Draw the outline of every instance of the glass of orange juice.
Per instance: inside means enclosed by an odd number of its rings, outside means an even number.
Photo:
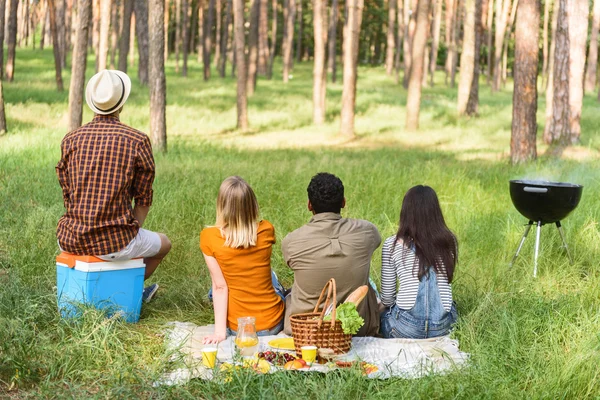
[[[235,341],[236,346],[242,356],[253,356],[258,349],[258,345],[259,341],[256,332],[255,317],[242,317],[238,319],[237,335]]]

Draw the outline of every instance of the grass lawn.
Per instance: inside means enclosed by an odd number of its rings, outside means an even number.
[[[593,398],[600,396],[600,276],[599,191],[600,107],[592,94],[584,99],[582,145],[569,149],[560,161],[543,157],[528,166],[508,166],[512,93],[508,90],[495,94],[483,83],[479,118],[458,120],[455,110],[456,90],[445,88],[440,74],[436,88],[424,90],[420,132],[408,133],[404,129],[406,91],[385,76],[383,68],[360,68],[355,141],[337,138],[342,83],[327,86],[327,124],[318,128],[311,125],[312,64],[298,64],[287,87],[276,73],[273,81],[260,80],[249,106],[250,132],[242,135],[235,130],[235,81],[230,78],[203,82],[200,66],[192,59],[189,78],[176,77],[172,59],[168,66],[168,154],[155,154],[157,164],[154,203],[145,227],[167,233],[173,243],[173,250],[152,279],[162,287],[155,301],[143,307],[140,324],[129,325],[89,310],[78,322],[61,321],[56,310],[55,226],[64,209],[54,169],[60,154],[59,144],[66,131],[67,93],[56,93],[51,49],[42,51],[19,50],[14,83],[4,83],[10,133],[0,139],[0,397],[17,398],[308,398],[312,399],[417,398]],[[373,221],[384,238],[395,233],[403,193],[414,184],[428,184],[437,190],[448,225],[459,237],[460,257],[453,288],[460,318],[453,336],[459,340],[461,349],[472,354],[469,368],[415,380],[367,380],[351,372],[322,375],[283,373],[265,376],[242,372],[226,385],[196,380],[179,387],[152,387],[152,383],[170,367],[161,334],[165,322],[176,320],[203,324],[212,322],[212,309],[205,296],[211,282],[198,246],[199,230],[214,222],[216,193],[222,179],[238,173],[255,188],[263,217],[275,225],[278,243],[273,252],[272,265],[288,287],[294,277],[283,263],[279,244],[287,233],[307,222],[306,187],[312,175],[322,170],[337,174],[345,182],[347,205],[343,215]],[[585,185],[581,205],[563,224],[576,263],[570,266],[555,228],[544,226],[537,280],[532,278],[534,234],[530,236],[516,265],[508,266],[527,221],[511,205],[507,180],[525,177],[569,181]],[[147,90],[135,84],[122,121],[147,132],[149,124]],[[372,261],[372,278],[379,283],[380,251]],[[545,104],[541,97],[538,119],[543,125]],[[86,106],[84,123],[92,117]]]

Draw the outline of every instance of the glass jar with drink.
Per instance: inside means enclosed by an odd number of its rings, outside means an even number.
[[[236,347],[243,357],[253,356],[257,352],[259,343],[256,331],[255,321],[255,317],[242,317],[238,319],[237,335],[235,341]]]

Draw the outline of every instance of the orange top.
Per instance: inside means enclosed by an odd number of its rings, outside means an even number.
[[[274,328],[281,320],[284,312],[284,302],[276,293],[272,283],[270,262],[272,250],[272,246],[275,242],[274,228],[270,222],[264,220],[259,223],[257,237],[257,245],[246,249],[241,248],[224,247],[225,240],[221,235],[219,228],[215,227],[204,228],[200,235],[200,248],[205,255],[214,257],[218,262],[228,287],[228,305],[227,324],[230,329],[237,331],[237,318],[248,316],[256,317],[256,327],[257,331]]]

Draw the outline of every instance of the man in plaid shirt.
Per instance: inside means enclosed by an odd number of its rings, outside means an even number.
[[[155,174],[155,166],[150,142],[148,136],[120,122],[119,115],[130,93],[131,82],[128,76],[120,71],[104,70],[92,77],[86,88],[86,102],[96,115],[91,122],[67,134],[61,142],[61,158],[56,168],[63,195],[66,212],[58,221],[57,236],[61,250],[78,255],[92,255],[107,261],[116,261],[142,257],[146,266],[145,279],[149,278],[169,251],[172,245],[166,235],[141,228],[152,204],[152,185]],[[149,301],[159,286],[154,284],[144,289],[144,300]]]

